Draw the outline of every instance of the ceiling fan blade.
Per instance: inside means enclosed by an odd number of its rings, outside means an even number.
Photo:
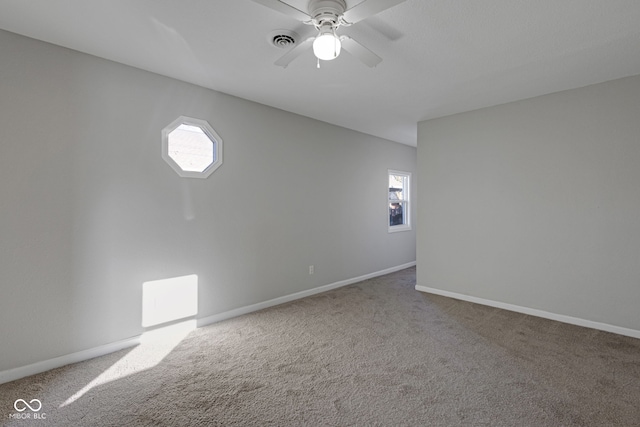
[[[306,13],[297,9],[290,5],[279,0],[252,0],[255,2],[296,19],[303,22],[307,22],[311,20],[311,17]]]
[[[275,65],[285,68],[296,58],[307,49],[311,47],[312,44],[316,37],[310,37],[300,43],[276,61]]]
[[[360,24],[359,25],[368,27],[373,30],[380,34],[390,41],[396,41],[404,37],[404,34],[396,28],[388,24],[382,19],[376,16],[374,16],[367,19]]]
[[[344,12],[343,16],[343,20],[349,24],[353,24],[399,4],[406,0],[365,0],[352,8]]]
[[[348,36],[343,35],[340,38],[342,44],[342,48],[352,55],[356,57],[366,65],[370,67],[374,67],[378,65],[382,60],[382,59],[370,50],[362,45],[360,43]]]

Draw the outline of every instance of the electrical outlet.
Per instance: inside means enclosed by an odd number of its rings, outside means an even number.
[[[313,275],[314,273],[314,265],[309,265],[309,275]]]

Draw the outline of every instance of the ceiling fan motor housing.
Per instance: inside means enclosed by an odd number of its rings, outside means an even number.
[[[336,29],[340,24],[340,18],[346,9],[346,2],[343,0],[311,0],[309,4],[309,13],[313,20],[314,25],[318,28],[324,25],[330,25]]]

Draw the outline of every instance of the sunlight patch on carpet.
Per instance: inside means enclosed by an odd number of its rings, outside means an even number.
[[[88,392],[94,388],[152,368],[158,365],[190,332],[196,328],[196,320],[189,320],[180,323],[148,332],[142,335],[141,340],[141,344],[136,347],[125,356],[65,401],[59,408],[72,404]]]

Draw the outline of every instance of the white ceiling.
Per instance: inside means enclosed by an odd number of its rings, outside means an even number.
[[[303,39],[315,33],[313,28],[249,0],[0,0],[0,28],[14,32],[352,129],[414,146],[418,121],[633,75],[640,74],[640,0],[409,0],[350,27],[341,27],[338,33],[353,36],[384,59],[376,68],[368,68],[346,52],[334,61],[323,62],[319,71],[311,51],[306,52],[284,69],[273,64],[285,51],[269,44],[267,35],[276,29],[296,30]],[[286,0],[289,4],[304,10],[308,0]],[[363,0],[347,0],[348,8]]]

